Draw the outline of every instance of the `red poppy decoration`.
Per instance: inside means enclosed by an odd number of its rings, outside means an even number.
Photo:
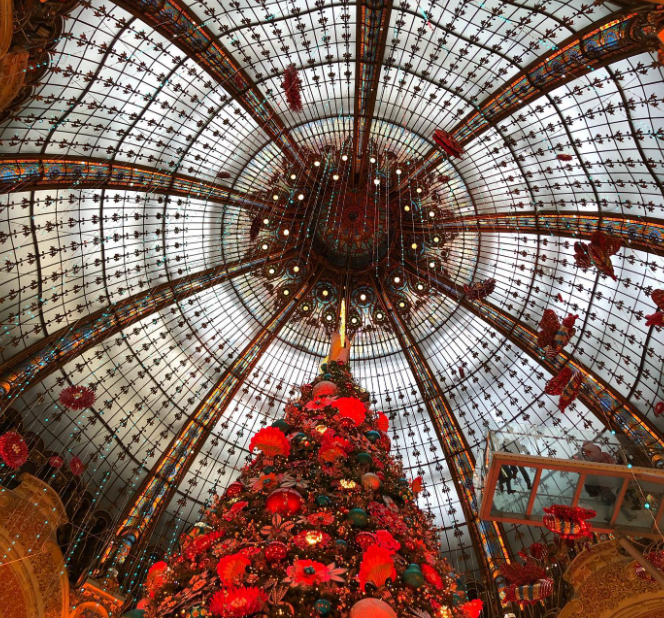
[[[462,147],[456,139],[449,133],[440,129],[436,129],[434,132],[433,137],[434,142],[450,157],[456,158],[460,158],[464,152]]]
[[[479,618],[482,611],[483,605],[483,601],[477,599],[464,603],[460,608],[463,613],[464,611],[464,618]]]
[[[290,443],[283,431],[275,427],[266,427],[257,432],[253,437],[250,443],[250,451],[257,449],[269,457],[282,456],[287,457],[291,451]]]
[[[354,425],[357,426],[361,425],[364,421],[366,417],[366,408],[365,404],[355,397],[342,397],[334,401],[331,406],[337,409],[339,417],[351,420]]]
[[[377,545],[373,545],[367,549],[363,556],[359,574],[359,580],[361,588],[364,592],[367,583],[371,583],[378,587],[385,585],[387,579],[396,580],[396,572],[392,553],[386,549]]]
[[[286,69],[283,76],[282,86],[285,92],[286,100],[290,110],[296,113],[300,113],[303,109],[301,91],[302,83],[297,71],[295,65],[291,64]]]
[[[590,523],[586,520],[594,518],[597,514],[594,510],[562,505],[553,505],[543,509],[545,513],[543,520],[544,526],[562,538],[568,540],[574,540],[583,537],[590,537],[592,534],[592,528]]]
[[[230,587],[239,583],[244,577],[246,572],[246,568],[251,565],[251,561],[245,556],[240,553],[225,556],[220,559],[216,567],[216,570],[222,585]]]
[[[64,458],[59,455],[54,455],[49,458],[49,465],[54,468],[58,469],[62,467],[64,464]]]
[[[18,433],[13,431],[9,431],[0,436],[0,456],[5,464],[12,469],[18,469],[27,461],[29,453],[28,447],[23,437]]]
[[[64,406],[75,411],[79,411],[91,407],[97,398],[94,391],[88,387],[84,386],[71,386],[61,390],[59,397],[59,402]]]
[[[240,587],[217,591],[211,598],[209,602],[209,609],[212,614],[221,618],[241,618],[258,613],[263,608],[267,601],[267,595],[259,587]]]
[[[69,465],[70,470],[73,475],[78,476],[82,475],[85,469],[83,462],[77,457],[73,457],[70,462]]]

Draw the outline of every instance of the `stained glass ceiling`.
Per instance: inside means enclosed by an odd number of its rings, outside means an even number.
[[[663,205],[663,71],[654,48],[634,47],[613,57],[610,45],[594,57],[589,42],[578,48],[587,55],[566,76],[564,67],[532,96],[515,99],[506,114],[466,140],[463,157],[439,157],[422,173],[416,171],[436,153],[433,130],[458,131],[474,111],[565,45],[636,11],[625,4],[566,2],[349,3],[345,2],[94,2],[78,2],[65,19],[47,70],[20,104],[8,109],[0,130],[2,196],[2,353],[4,362],[53,334],[71,331],[92,314],[139,293],[277,251],[275,274],[258,265],[159,309],[77,355],[13,400],[27,430],[40,436],[48,450],[82,458],[94,504],[117,521],[164,450],[227,367],[269,323],[286,288],[294,294],[317,264],[326,271],[307,301],[312,313],[291,318],[257,361],[183,479],[150,543],[170,548],[215,491],[223,490],[246,460],[251,433],[276,418],[297,386],[313,378],[324,355],[341,298],[346,295],[361,324],[354,341],[354,373],[374,395],[376,407],[391,415],[393,445],[409,474],[424,476],[422,504],[434,512],[450,560],[460,571],[474,573],[477,566],[465,517],[419,381],[389,320],[380,290],[407,306],[402,317],[411,342],[426,363],[476,457],[488,429],[511,424],[604,430],[602,411],[579,399],[563,415],[543,389],[552,371],[518,344],[520,326],[536,331],[544,309],[580,315],[569,354],[654,427],[664,431],[653,405],[662,397],[663,336],[660,329],[646,326],[644,316],[655,311],[649,294],[661,284]],[[623,247],[612,259],[617,279],[575,265],[573,243],[598,227],[623,230]],[[331,243],[358,220],[373,227],[365,240],[368,260],[350,270],[330,258]],[[506,318],[483,316],[435,281],[458,286],[489,279],[497,283],[487,302]],[[96,391],[96,405],[79,413],[63,409],[57,397],[66,385],[88,385]],[[302,112],[290,110],[282,85],[284,70],[294,64],[301,80]],[[124,177],[68,175],[63,165],[122,166]],[[16,166],[47,160],[61,171],[36,181]],[[515,551],[532,539],[533,532],[507,526],[506,534]],[[373,214],[347,212],[353,190],[370,200]],[[165,185],[145,187],[131,168],[162,173]],[[388,237],[386,254],[377,256],[378,231]],[[332,210],[334,224],[322,229],[325,208]]]

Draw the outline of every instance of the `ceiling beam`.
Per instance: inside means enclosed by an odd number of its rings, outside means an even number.
[[[128,191],[137,191],[205,200],[217,203],[267,211],[274,209],[272,205],[248,194],[222,185],[203,181],[189,176],[169,173],[145,166],[124,163],[103,159],[67,156],[57,157],[50,155],[29,155],[18,157],[0,156],[0,194],[34,190],[59,189],[116,189]]]
[[[564,366],[569,366],[583,373],[584,379],[580,392],[579,398],[606,428],[620,432],[647,450],[655,460],[664,464],[664,437],[660,431],[634,407],[621,396],[615,389],[569,354],[563,351],[553,358],[546,357],[538,346],[538,333],[531,328],[489,302],[470,300],[466,297],[462,286],[428,272],[420,273],[416,265],[407,259],[404,266],[406,272],[420,280],[425,281],[438,292],[458,301],[460,305],[484,321],[553,375],[557,374]]]
[[[412,233],[416,235],[427,235],[448,232],[461,232],[531,234],[587,240],[597,231],[619,238],[629,248],[659,255],[664,249],[664,222],[660,219],[627,215],[619,213],[548,211],[539,210],[520,213],[509,212],[499,213],[485,213],[474,215],[465,215],[434,223],[415,224]]]
[[[189,7],[179,0],[113,0],[113,2],[151,27],[173,45],[178,48],[208,73],[249,115],[269,137],[291,163],[303,163],[298,145],[289,133],[282,120],[255,83],[220,40],[211,32]]]
[[[614,62],[660,48],[657,32],[664,21],[664,16],[652,11],[626,12],[621,9],[567,38],[552,50],[547,51],[521,71],[508,83],[500,87],[452,128],[450,132],[461,145],[466,145],[503,120],[551,91]],[[401,185],[409,180],[414,182],[431,171],[448,156],[437,147],[432,147],[402,180]]]
[[[498,523],[480,520],[478,514],[479,505],[473,482],[475,467],[475,459],[457,419],[452,410],[431,368],[421,352],[409,329],[394,305],[382,282],[372,275],[373,283],[380,301],[402,349],[421,394],[433,426],[441,446],[453,481],[457,491],[476,554],[483,569],[487,582],[494,581],[498,584],[499,589],[505,585],[498,568],[510,559],[507,539]]]
[[[143,482],[112,532],[110,540],[104,550],[95,575],[102,578],[112,573],[111,569],[120,570],[130,554],[139,555],[198,454],[232,401],[240,387],[250,374],[259,360],[297,309],[300,303],[312,289],[322,273],[322,267],[316,266],[309,274],[303,284],[288,302],[283,302],[261,329],[227,367],[218,381],[189,417]]]
[[[378,88],[383,62],[383,58],[389,31],[389,23],[394,0],[357,0],[357,11],[356,70],[355,85],[352,170],[356,183],[364,172]]]
[[[130,326],[176,303],[240,275],[252,273],[257,269],[295,256],[297,252],[293,249],[287,252],[249,257],[166,282],[92,313],[33,344],[0,366],[0,412],[11,406],[13,402],[36,384],[81,354]]]

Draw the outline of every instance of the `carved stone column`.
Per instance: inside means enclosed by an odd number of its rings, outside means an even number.
[[[610,540],[591,547],[578,556],[569,566],[564,576],[567,581],[573,585],[575,593],[573,598],[561,611],[558,618],[661,618],[664,614],[664,590],[656,582],[638,577],[636,573],[634,560],[622,554],[616,540]]]
[[[22,474],[20,486],[13,490],[0,487],[0,618],[60,618],[69,614],[69,585],[63,557],[56,539],[56,529],[67,521],[65,509],[57,493],[50,487],[38,479],[28,474]]]

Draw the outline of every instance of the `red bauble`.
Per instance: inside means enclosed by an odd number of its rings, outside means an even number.
[[[660,401],[654,406],[655,415],[659,417],[660,416],[664,413],[664,401]]]
[[[59,402],[64,406],[76,411],[82,410],[88,408],[93,405],[96,399],[96,396],[93,390],[85,386],[71,386],[61,390],[59,397]]]
[[[266,500],[265,505],[268,511],[274,514],[278,514],[282,515],[291,516],[295,515],[301,511],[303,503],[303,498],[297,491],[289,488],[279,488],[271,493]]]
[[[85,467],[81,460],[77,457],[74,457],[70,462],[69,467],[73,475],[78,476],[82,475],[85,469]]]
[[[269,562],[281,562],[286,559],[288,553],[288,549],[287,545],[283,543],[278,541],[274,541],[267,545],[264,551],[265,559]]]
[[[239,482],[232,482],[227,488],[223,496],[227,498],[232,498],[241,495],[244,490],[244,486]]]
[[[373,533],[367,532],[359,532],[355,537],[355,541],[360,548],[364,551],[376,543],[376,539]]]
[[[64,464],[64,458],[59,455],[54,455],[49,458],[49,465],[54,468],[58,469],[62,467]]]
[[[19,468],[28,460],[29,450],[25,441],[21,435],[13,431],[8,431],[0,437],[0,456],[5,464],[12,469]]]

